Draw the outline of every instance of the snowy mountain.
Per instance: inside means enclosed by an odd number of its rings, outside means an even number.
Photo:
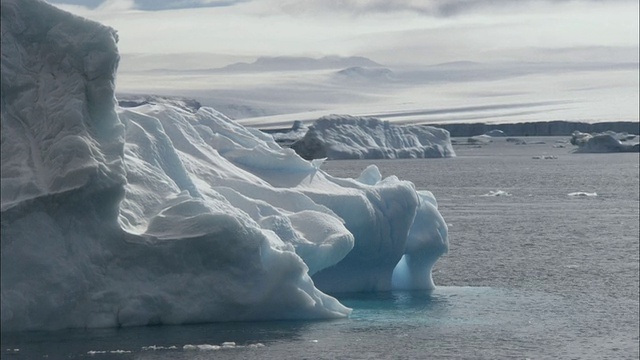
[[[183,101],[144,97],[117,107],[114,92],[118,59],[116,31],[61,11],[39,0],[3,0],[1,4],[2,49],[1,168],[1,323],[3,331],[193,323],[241,320],[338,318],[347,316],[352,311],[324,292],[388,290],[392,288],[432,289],[431,266],[448,249],[447,228],[433,195],[393,176],[383,180],[376,166],[368,167],[358,179],[337,179],[321,171],[321,161],[305,161],[292,150],[279,147],[269,135],[242,126],[211,108],[187,106]],[[400,262],[409,272],[395,271]]]
[[[368,67],[354,66],[335,72],[335,79],[339,81],[356,82],[387,82],[395,80],[395,75],[390,69],[381,67]]]
[[[381,65],[367,58],[356,56],[351,57],[327,56],[321,58],[299,57],[279,56],[281,57],[261,57],[251,63],[240,62],[223,67],[222,70],[233,71],[283,71],[306,70],[332,69],[336,69],[352,67],[380,67]]]

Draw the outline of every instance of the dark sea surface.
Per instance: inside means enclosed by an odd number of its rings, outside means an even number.
[[[321,167],[330,174],[341,177],[357,177],[366,166],[375,163],[385,177],[391,175],[413,182],[419,190],[431,190],[437,198],[440,211],[449,225],[450,250],[435,266],[433,276],[438,287],[432,294],[421,292],[396,292],[339,296],[340,301],[354,309],[351,318],[334,321],[256,322],[179,326],[2,334],[2,358],[49,359],[367,359],[639,359],[639,155],[635,153],[603,154],[573,154],[566,138],[542,138],[523,138],[527,145],[516,145],[501,138],[480,147],[465,145],[454,146],[459,157],[448,159],[328,161]],[[184,345],[220,345],[224,342],[235,342],[236,346],[215,350],[190,350]],[[568,196],[577,192],[587,193],[592,196]],[[485,196],[497,191],[503,196]]]

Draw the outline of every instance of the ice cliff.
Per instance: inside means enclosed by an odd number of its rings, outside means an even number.
[[[454,157],[455,153],[452,147],[448,130],[426,126],[394,125],[376,118],[360,117],[345,115],[332,115],[317,119],[304,136],[290,146],[305,159],[327,158],[332,159],[384,159],[407,158],[431,158]]]
[[[41,330],[80,327],[106,327],[244,320],[333,318],[347,316],[351,311],[325,292],[388,290],[392,288],[433,289],[430,268],[448,246],[447,229],[432,195],[392,176],[383,180],[376,166],[368,167],[358,179],[336,179],[320,169],[321,162],[309,162],[276,144],[271,136],[241,126],[209,107],[191,108],[176,103],[148,100],[118,108],[114,97],[115,75],[118,59],[115,30],[66,13],[38,0],[2,0],[1,185],[1,330]],[[395,270],[402,258],[403,272]]]

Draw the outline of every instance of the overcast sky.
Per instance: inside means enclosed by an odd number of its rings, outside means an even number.
[[[637,58],[639,24],[637,0],[545,0],[306,0],[180,0],[170,1],[136,0],[49,0],[56,6],[111,26],[119,31],[121,53],[152,53],[163,54],[197,52],[251,56],[270,55],[366,55],[383,62],[420,62],[432,63],[462,60],[510,59],[523,60],[542,55],[555,57],[606,56],[610,47],[615,48],[611,56]],[[585,53],[584,48],[594,48],[597,55]]]

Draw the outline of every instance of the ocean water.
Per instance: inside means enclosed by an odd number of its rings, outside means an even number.
[[[417,188],[431,190],[438,200],[440,211],[449,225],[450,252],[437,262],[433,275],[438,288],[432,292],[399,292],[340,295],[338,299],[355,310],[350,318],[332,321],[256,322],[2,334],[2,358],[97,359],[518,359],[639,359],[639,351],[639,154],[572,154],[566,138],[523,138],[529,144],[519,146],[500,138],[482,147],[463,145],[454,146],[459,157],[450,159],[327,161],[322,168],[334,176],[355,177],[369,164],[376,163],[384,176],[394,175],[413,182]],[[220,345],[224,342],[235,342],[236,346],[213,350],[190,350],[184,345]],[[592,196],[569,196],[581,192]]]

